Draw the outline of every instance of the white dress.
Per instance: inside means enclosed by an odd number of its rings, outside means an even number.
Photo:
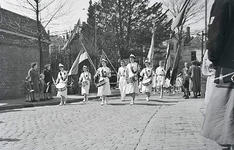
[[[164,85],[165,81],[165,71],[163,67],[160,66],[156,68],[156,74],[155,72],[156,76],[156,81],[157,79],[156,83],[157,81],[157,87],[159,87],[163,85]]]
[[[135,62],[133,63],[129,63],[127,66],[127,74],[129,78],[132,77],[137,76],[137,72],[138,70],[139,72],[139,67],[137,63]],[[126,89],[126,94],[130,94],[134,93],[139,94],[139,92],[138,81],[136,81],[132,83],[128,83]],[[134,72],[131,71],[133,70]],[[135,71],[136,73],[134,73]]]
[[[204,57],[203,58],[202,71],[203,75],[207,76],[206,89],[205,94],[205,98],[204,102],[207,104],[208,104],[213,90],[216,84],[214,82],[215,75],[215,71],[214,69],[210,69],[209,67],[212,63],[208,58],[208,49],[205,53]]]
[[[126,77],[127,79],[127,73],[126,75],[127,69],[126,67],[120,67],[118,70],[119,83],[119,87],[121,95],[121,99],[124,100],[126,95],[126,91],[127,81]]]
[[[110,86],[110,82],[108,77],[106,76],[104,76],[104,74],[108,74],[111,75],[111,70],[107,67],[99,67],[101,68],[97,68],[99,69],[97,70],[100,75],[101,75],[99,81],[103,80],[103,78],[106,83],[102,86],[98,87],[98,92],[97,96],[103,96],[110,95],[111,93]]]
[[[144,77],[143,78],[143,81],[141,82],[145,82],[147,79],[151,79],[152,81],[153,78],[153,72],[151,68],[145,67],[147,68],[145,68],[141,71],[140,76]],[[146,86],[142,84],[142,92],[145,93],[147,92],[150,93],[152,92],[152,82],[150,85]]]
[[[67,71],[62,71],[64,72],[60,71],[58,74],[58,75],[57,79],[58,83],[62,83],[67,84],[67,79],[68,75]],[[62,91],[58,91],[57,96],[59,97],[63,96],[63,97],[67,98],[67,87],[66,90]]]
[[[84,72],[82,73],[81,74],[79,80],[79,81],[84,82],[85,80],[88,84],[84,86],[81,87],[81,93],[82,95],[87,94],[88,96],[90,87],[91,74],[88,72]]]

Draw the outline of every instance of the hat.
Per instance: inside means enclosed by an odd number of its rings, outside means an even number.
[[[64,65],[60,63],[59,62],[59,67],[64,67]]]
[[[133,58],[135,59],[135,56],[132,54],[128,57]]]
[[[107,60],[106,59],[102,59],[101,62],[103,62],[103,61],[107,63]]]
[[[145,62],[146,63],[150,63],[150,61],[146,59]]]

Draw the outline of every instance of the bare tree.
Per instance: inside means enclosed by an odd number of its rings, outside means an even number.
[[[203,0],[190,0],[189,4],[186,11],[183,19],[182,24],[181,26],[177,27],[177,39],[179,43],[180,44],[181,44],[181,40],[185,37],[183,37],[183,32],[184,26],[188,26],[192,24],[198,23],[200,20],[204,19],[204,16],[202,15],[203,11],[204,13],[205,5]],[[185,1],[186,0],[164,0],[164,5],[166,6],[170,13],[174,18],[177,16],[181,9]]]
[[[42,71],[43,60],[42,49],[42,26],[45,28],[54,20],[58,19],[59,17],[63,16],[69,12],[62,9],[65,7],[68,0],[62,0],[62,3],[61,1],[56,3],[56,0],[42,1],[44,0],[17,0],[17,4],[10,3],[8,2],[10,4],[20,8],[21,9],[22,9],[25,13],[30,14],[25,16],[29,16],[31,14],[33,14],[34,15],[29,17],[35,17],[37,22],[37,30],[38,44],[40,59],[40,71]]]

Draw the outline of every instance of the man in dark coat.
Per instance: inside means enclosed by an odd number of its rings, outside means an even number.
[[[234,0],[215,0],[215,1],[212,7],[209,24],[208,39],[207,47],[209,60],[213,63],[216,73],[214,82],[216,83],[211,95],[209,103],[207,109],[202,131],[202,135],[207,138],[215,141],[223,147],[221,148],[230,150],[234,148],[234,85],[231,79],[234,73]]]

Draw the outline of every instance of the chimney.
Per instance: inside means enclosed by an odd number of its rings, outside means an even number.
[[[187,27],[187,29],[186,36],[189,41],[191,39],[190,34],[190,27]]]
[[[48,30],[47,33],[50,37],[50,30]]]

